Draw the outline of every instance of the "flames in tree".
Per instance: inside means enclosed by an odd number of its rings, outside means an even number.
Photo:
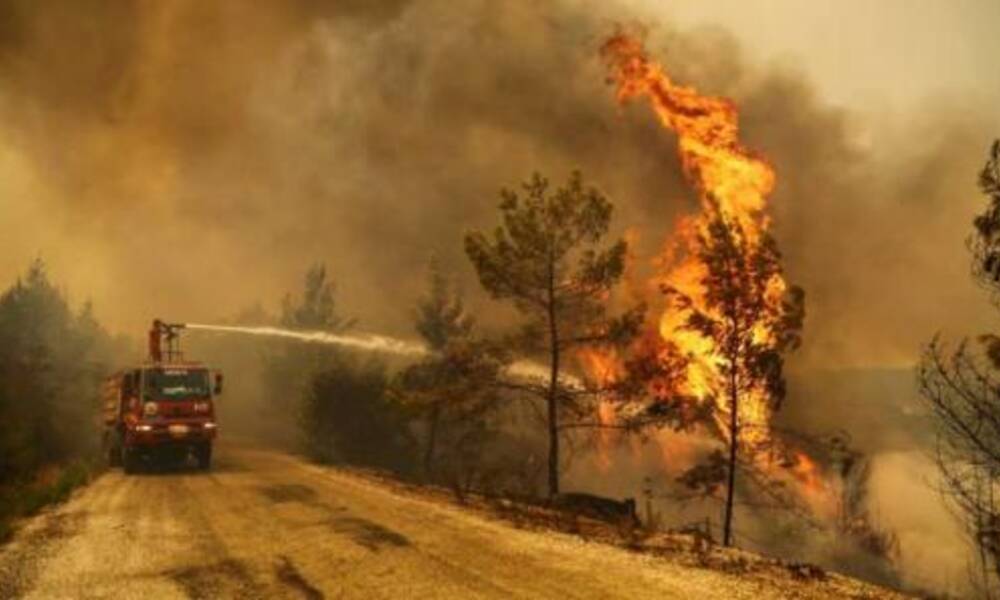
[[[701,243],[710,238],[708,230],[713,219],[720,218],[739,226],[750,244],[756,244],[769,229],[769,218],[765,212],[768,196],[775,186],[775,172],[768,163],[740,144],[737,107],[728,99],[701,95],[693,88],[675,84],[659,65],[649,60],[639,38],[620,32],[605,43],[601,51],[612,71],[619,102],[646,96],[663,125],[677,133],[679,155],[685,176],[698,190],[702,204],[700,213],[681,219],[678,223],[663,256],[658,260],[665,270],[658,276],[661,287],[677,290],[694,302],[690,308],[669,301],[658,324],[662,339],[678,347],[683,353],[696,358],[688,364],[681,392],[697,398],[713,395],[714,382],[718,380],[721,351],[707,337],[685,327],[692,308],[714,313],[707,305],[704,281],[708,274],[708,265],[702,260]],[[763,426],[770,421],[769,401],[758,391],[742,403],[742,420]],[[779,272],[768,283],[768,302],[779,308],[788,286]],[[761,320],[753,334],[764,340],[773,337],[767,322]],[[754,437],[767,435],[766,431],[755,427]]]
[[[737,106],[729,99],[703,95],[693,88],[675,83],[660,65],[648,58],[640,37],[622,31],[606,40],[601,50],[620,103],[642,98],[648,101],[662,125],[676,134],[680,161],[685,177],[698,192],[701,210],[678,221],[659,258],[655,283],[664,294],[664,308],[654,328],[635,352],[650,354],[662,365],[669,363],[672,376],[650,389],[664,404],[685,397],[687,403],[705,409],[710,424],[730,446],[738,446],[753,461],[766,446],[774,457],[775,440],[771,425],[773,413],[783,394],[780,353],[797,345],[797,332],[801,324],[802,291],[786,282],[782,273],[779,255],[769,232],[768,198],[776,182],[773,166],[740,143]],[[822,485],[812,461],[806,455],[785,450],[788,474],[810,493]],[[622,377],[623,363],[613,356],[587,355],[583,363],[593,378],[604,379]]]

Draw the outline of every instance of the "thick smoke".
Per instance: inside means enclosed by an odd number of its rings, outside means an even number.
[[[8,281],[38,254],[72,293],[93,298],[98,316],[119,331],[137,333],[153,315],[180,321],[211,321],[262,301],[270,305],[297,284],[307,264],[323,260],[339,282],[339,305],[370,331],[410,336],[409,307],[421,287],[426,259],[433,250],[462,275],[473,306],[483,306],[459,247],[463,230],[493,225],[498,188],[516,184],[536,169],[561,180],[575,167],[606,191],[618,206],[617,227],[639,230],[639,265],[658,251],[674,217],[697,206],[677,164],[673,139],[642,106],[616,107],[596,53],[601,38],[633,14],[613,3],[598,9],[569,2],[338,2],[210,3],[188,0],[150,3],[11,0],[0,5],[0,233],[4,239],[0,277]],[[772,207],[789,280],[807,289],[806,343],[793,368],[807,374],[814,368],[906,365],[935,330],[978,331],[988,324],[988,307],[967,276],[964,237],[978,203],[973,179],[993,130],[1000,131],[996,117],[952,98],[938,99],[916,115],[894,115],[876,124],[827,105],[799,72],[750,64],[730,34],[717,30],[678,32],[660,23],[651,34],[651,48],[677,79],[736,99],[742,108],[746,142],[774,162],[779,180]],[[821,393],[787,401],[828,411],[828,426],[850,425],[851,411],[826,402]]]
[[[406,333],[406,311],[384,299],[413,297],[427,256],[433,248],[463,270],[459,240],[462,230],[491,223],[498,187],[517,183],[536,168],[559,179],[578,166],[619,203],[619,225],[637,227],[645,256],[656,250],[673,217],[695,205],[677,167],[671,140],[640,106],[619,110],[613,102],[594,50],[615,19],[630,18],[624,11],[583,12],[567,4],[509,3],[336,3],[337,9],[301,0],[249,8],[187,1],[138,5],[129,3],[5,2],[0,21],[0,66],[6,246],[0,272],[9,277],[40,253],[74,292],[94,297],[100,316],[118,329],[134,331],[153,314],[190,320],[215,318],[260,300],[271,302],[292,286],[306,264],[323,259],[342,282],[341,297],[369,326]],[[945,105],[879,129],[825,105],[801,74],[747,65],[732,37],[721,31],[675,32],[658,28],[652,40],[675,77],[739,100],[748,142],[774,162],[780,178],[773,205],[790,276],[809,291],[808,358],[815,364],[904,363],[936,327],[962,328],[961,320],[983,313],[980,298],[965,276],[963,238],[977,200],[972,177],[987,140],[982,117],[968,107]]]

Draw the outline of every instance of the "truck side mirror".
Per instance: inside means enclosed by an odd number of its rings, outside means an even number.
[[[221,394],[223,390],[223,373],[215,373],[214,389],[213,392],[216,396],[217,395]]]

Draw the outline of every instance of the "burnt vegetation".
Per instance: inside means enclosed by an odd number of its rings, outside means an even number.
[[[975,550],[975,563],[970,568],[970,577],[982,597],[993,598],[1000,595],[1000,461],[1000,336],[991,331],[949,347],[938,335],[925,348],[917,372],[921,398],[936,432],[936,443],[933,456],[938,468],[940,490],[949,502]],[[980,174],[979,187],[988,200],[985,210],[974,219],[974,230],[968,241],[972,256],[972,275],[989,294],[995,305],[1000,297],[1000,139],[991,146],[988,159]]]

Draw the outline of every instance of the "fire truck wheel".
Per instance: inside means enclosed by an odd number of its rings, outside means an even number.
[[[209,470],[211,466],[212,452],[212,445],[205,445],[196,449],[195,455],[197,460],[198,468],[201,470]]]
[[[126,474],[133,474],[137,472],[139,467],[138,458],[135,452],[127,448],[123,448],[121,458],[123,469]]]
[[[107,456],[109,467],[113,468],[122,466],[122,448],[118,445],[112,443],[109,447]]]

